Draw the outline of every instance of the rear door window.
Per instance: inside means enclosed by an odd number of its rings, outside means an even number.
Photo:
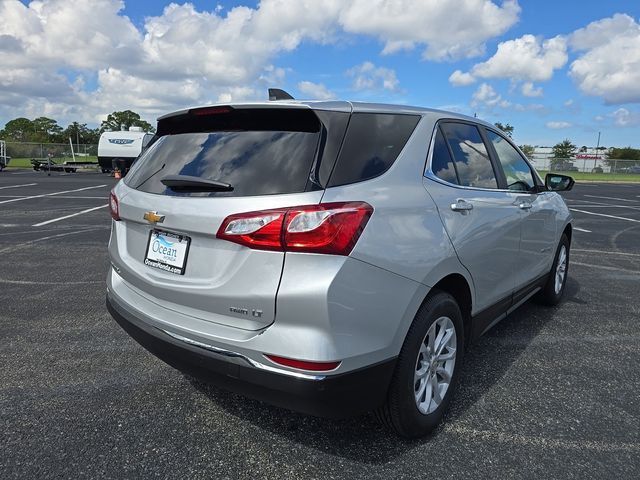
[[[439,178],[449,183],[458,184],[458,180],[454,162],[450,152],[446,141],[439,128],[436,131],[436,135],[432,157],[431,168],[432,172]]]
[[[420,115],[363,113],[353,113],[349,122],[343,146],[335,167],[329,182],[328,187],[349,184],[366,180],[376,177],[387,171],[395,161],[411,135],[420,119]]]
[[[308,185],[309,175],[315,160],[320,137],[321,123],[311,110],[274,110],[262,109],[258,111],[228,109],[219,114],[215,111],[213,115],[185,114],[159,123],[160,138],[146,151],[125,179],[126,184],[143,192],[175,196],[228,196],[235,197],[304,192]],[[197,192],[173,191],[160,181],[167,175],[184,175],[228,183],[234,188],[232,192]]]
[[[459,184],[465,186],[496,189],[499,185],[485,144],[477,127],[471,124],[447,122],[440,125],[450,147],[454,158]]]

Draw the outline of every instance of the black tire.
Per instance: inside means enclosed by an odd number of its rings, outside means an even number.
[[[464,353],[463,322],[461,311],[454,297],[445,292],[434,290],[429,295],[419,310],[408,332],[397,360],[396,368],[388,391],[386,403],[375,412],[381,422],[401,436],[407,438],[421,437],[429,433],[440,423],[454,393]],[[416,381],[415,377],[420,349],[431,326],[441,317],[448,317],[452,322],[456,336],[456,353],[449,385],[439,405],[430,413],[421,413],[417,406],[416,395]]]
[[[563,233],[557,248],[552,267],[547,280],[543,288],[535,297],[536,302],[544,305],[553,306],[557,305],[561,300],[565,292],[569,269],[570,245],[568,237]],[[556,290],[556,274],[563,247],[566,256],[566,260],[564,274],[559,291]]]

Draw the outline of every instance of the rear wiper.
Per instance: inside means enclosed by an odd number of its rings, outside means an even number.
[[[198,177],[183,175],[168,175],[161,179],[161,182],[166,186],[175,191],[188,192],[229,191],[233,191],[233,187],[231,184],[214,180],[203,179]]]

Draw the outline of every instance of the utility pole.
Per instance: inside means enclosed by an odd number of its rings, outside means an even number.
[[[598,132],[598,137],[597,142],[596,153],[594,161],[594,169],[596,168],[598,157],[599,148],[601,135],[601,132]]]

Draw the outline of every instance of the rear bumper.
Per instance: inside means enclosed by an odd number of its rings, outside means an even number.
[[[260,368],[241,355],[226,351],[215,351],[180,340],[159,329],[147,324],[118,304],[117,300],[108,294],[106,302],[108,310],[116,321],[126,332],[151,353],[175,368],[209,383],[281,407],[316,416],[335,418],[349,417],[379,407],[384,403],[395,365],[395,358],[369,367],[345,373],[332,375],[306,375],[302,378]]]

